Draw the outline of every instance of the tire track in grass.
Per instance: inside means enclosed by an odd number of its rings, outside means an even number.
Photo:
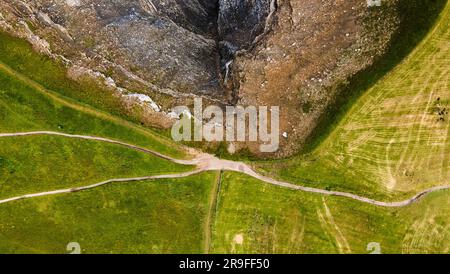
[[[214,224],[216,217],[217,208],[218,204],[218,197],[220,190],[222,180],[223,172],[224,171],[218,171],[217,177],[214,183],[214,185],[211,191],[208,212],[207,217],[205,223],[204,232],[205,236],[204,247],[204,252],[205,254],[209,254],[211,250],[211,243],[212,235]]]

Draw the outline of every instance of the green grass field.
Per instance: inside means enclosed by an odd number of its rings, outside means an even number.
[[[5,204],[0,210],[2,220],[0,226],[0,253],[66,253],[66,245],[72,241],[79,241],[85,253],[174,253],[185,252],[200,253],[204,251],[205,219],[214,178],[211,174],[205,173],[191,178],[176,180],[161,180],[150,182],[116,183],[93,190],[67,195],[51,196]],[[102,142],[53,136],[0,137],[0,199],[33,193],[87,185],[114,178],[124,178],[175,173],[190,170],[194,167],[178,165],[156,157],[115,145]],[[24,63],[25,67],[5,65],[6,61],[10,64],[16,59],[2,60],[13,55],[1,54],[0,63],[0,133],[39,131],[46,130],[106,137],[142,146],[175,157],[184,157],[185,153],[178,145],[171,142],[163,136],[118,117],[84,104],[83,98],[70,97],[61,81],[55,81],[53,71],[44,72],[53,66],[48,59],[30,51],[26,58],[18,60]],[[30,49],[28,44],[2,34],[0,48],[9,50],[17,46],[21,51]],[[31,79],[22,73],[30,69],[36,71]]]
[[[448,113],[450,102],[450,6],[448,2],[436,22],[423,41],[404,60],[355,100],[349,109],[325,139],[308,155],[261,165],[262,170],[287,180],[316,187],[353,192],[381,199],[397,199],[406,197],[432,186],[450,184],[450,117]]]
[[[148,176],[159,174],[179,173],[193,169],[193,167],[180,165],[146,154],[111,144],[88,140],[71,139],[53,136],[30,136],[26,137],[16,137],[0,138],[0,200],[20,195],[88,185],[114,178],[124,178]]]
[[[223,178],[213,236],[213,252],[220,253],[371,253],[367,249],[367,245],[372,242],[380,243],[381,253],[450,253],[450,191],[435,193],[409,207],[394,209],[378,207],[346,199],[299,192],[262,184],[258,181],[236,173],[226,173]]]
[[[208,208],[208,201],[215,175],[210,172],[188,178],[172,180],[146,181],[135,183],[115,184],[87,191],[57,196],[43,197],[2,205],[0,211],[0,253],[68,253],[66,247],[69,242],[79,242],[82,253],[203,253],[204,224]]]

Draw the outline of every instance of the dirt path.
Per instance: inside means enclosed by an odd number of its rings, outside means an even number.
[[[382,202],[345,192],[329,191],[321,189],[306,187],[286,182],[276,180],[257,173],[245,163],[218,159],[210,154],[201,154],[196,158],[192,160],[179,160],[145,148],[119,141],[101,137],[84,135],[77,135],[48,131],[9,133],[0,134],[0,137],[15,137],[37,135],[53,135],[65,137],[100,141],[123,146],[132,149],[153,155],[172,162],[184,165],[194,165],[198,167],[197,172],[213,170],[223,170],[239,172],[246,174],[267,183],[281,187],[313,193],[344,197],[375,205],[387,207],[397,207],[406,206],[416,201],[427,194],[431,192],[447,189],[450,189],[450,185],[436,187],[425,190],[408,200],[397,202]],[[163,143],[170,145],[174,145],[150,132],[136,126],[130,122],[121,119],[104,112],[95,109],[91,107],[72,102],[53,92],[48,90],[44,87],[0,62],[0,69],[8,74],[12,75],[43,94],[60,103],[80,111],[132,128]],[[55,194],[53,191],[33,194],[28,194],[32,197],[49,195],[72,192],[65,190],[57,190]],[[112,179],[112,180],[93,185],[87,188],[97,187],[105,184],[123,180],[123,179]],[[20,199],[20,197],[3,200],[3,203]],[[135,181],[132,179],[124,179],[126,180]],[[76,191],[85,189],[82,188]]]
[[[39,135],[47,135],[60,136],[70,138],[90,140],[99,141],[113,144],[122,146],[138,151],[153,155],[158,157],[178,164],[187,165],[196,165],[198,162],[191,160],[182,160],[176,159],[166,155],[144,148],[134,145],[119,141],[105,138],[101,137],[84,135],[68,134],[59,132],[47,131],[36,131],[34,132],[7,133],[1,133],[0,137],[17,137]]]
[[[172,179],[188,177],[192,175],[198,174],[203,172],[203,170],[199,169],[197,170],[183,173],[173,174],[158,175],[142,177],[126,178],[120,178],[112,179],[91,185],[73,188],[63,189],[51,191],[24,195],[10,198],[2,200],[0,200],[0,204],[26,199],[38,197],[54,195],[68,193],[72,193],[95,188],[109,184],[116,183],[132,182],[149,180],[164,179]]]
[[[256,172],[249,166],[243,162],[239,162],[219,159],[212,155],[203,153],[193,160],[183,160],[177,159],[131,144],[101,137],[82,135],[76,135],[57,132],[45,131],[38,131],[36,132],[4,133],[0,134],[0,138],[11,137],[19,137],[37,135],[53,135],[74,138],[106,142],[127,147],[128,148],[147,153],[178,164],[187,165],[196,165],[197,169],[191,172],[179,174],[151,176],[147,177],[124,179],[113,179],[96,184],[84,187],[31,194],[11,198],[4,200],[0,200],[0,204],[26,198],[74,192],[89,189],[111,183],[115,182],[134,181],[165,178],[179,178],[188,176],[206,171],[232,171],[242,173],[267,183],[277,186],[295,190],[331,196],[343,197],[378,206],[387,207],[401,207],[409,205],[417,201],[424,196],[432,192],[443,190],[450,189],[450,185],[434,187],[423,191],[411,198],[403,201],[395,202],[387,202],[379,201],[347,192],[332,191],[316,188],[302,186],[287,182],[280,181],[267,177]]]

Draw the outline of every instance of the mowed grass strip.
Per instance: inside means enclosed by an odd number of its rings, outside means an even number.
[[[115,184],[80,192],[20,201],[0,206],[0,253],[68,253],[66,247],[71,242],[80,243],[81,253],[203,253],[204,224],[208,208],[208,200],[215,177],[215,173],[203,173],[188,178],[137,182],[130,184]]]
[[[379,243],[382,253],[448,253],[450,249],[450,191],[444,191],[431,194],[411,206],[400,208],[384,208],[337,197],[331,197],[289,190],[261,183],[255,179],[236,173],[226,172],[223,177],[222,185],[218,200],[219,204],[212,240],[212,253],[369,253],[374,250],[366,250],[370,242]]]
[[[261,170],[289,181],[316,187],[350,192],[383,200],[394,200],[403,199],[432,186],[450,184],[450,104],[450,3],[447,2],[436,22],[426,37],[407,58],[354,101],[352,106],[324,141],[311,154],[269,164],[261,164]]]
[[[389,191],[415,191],[436,185],[450,184],[450,116],[448,112],[450,104],[450,4],[448,2],[437,23],[426,38],[406,60],[366,93],[361,98],[350,111],[342,123],[320,150],[322,155],[327,155],[337,166],[341,163],[348,164],[357,176],[366,172],[369,182],[378,183],[382,189]]]
[[[115,178],[124,178],[148,176],[159,174],[179,173],[193,169],[195,167],[179,165],[155,156],[136,151],[116,145],[96,141],[68,138],[57,136],[28,136],[26,137],[14,137],[0,138],[0,199],[8,198],[22,195],[88,185]]]

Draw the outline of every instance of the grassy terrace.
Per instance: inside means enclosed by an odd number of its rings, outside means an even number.
[[[83,253],[178,253],[185,252],[200,253],[204,251],[205,220],[208,210],[209,196],[216,177],[208,173],[177,180],[163,180],[113,184],[83,192],[37,198],[3,205],[0,210],[0,253],[66,253],[66,245],[73,241],[80,242]],[[66,79],[63,67],[33,52],[27,43],[1,33],[0,53],[0,133],[49,130],[68,133],[101,136],[136,144],[175,157],[185,157],[184,152],[176,145],[156,133],[120,118],[120,113],[115,116],[86,104],[96,105],[87,97],[100,98],[100,94],[93,94],[89,86],[78,86]],[[65,138],[57,136],[0,137],[0,199],[31,193],[82,186],[113,178],[124,178],[183,172],[193,168],[172,163],[153,156],[115,145],[95,141]]]

